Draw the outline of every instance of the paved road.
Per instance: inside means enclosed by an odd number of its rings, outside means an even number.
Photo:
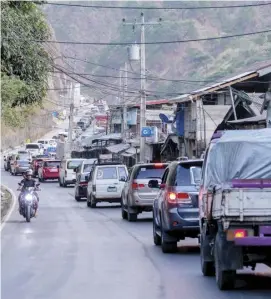
[[[40,194],[41,201],[38,218],[27,224],[18,214],[17,207],[2,232],[2,299],[87,299],[91,298],[100,299],[143,299],[173,299],[177,298],[198,299],[212,299],[216,298],[247,299],[270,298],[271,292],[271,277],[261,277],[262,274],[241,276],[236,290],[229,292],[219,292],[213,278],[203,278],[199,269],[199,250],[194,240],[189,240],[184,244],[180,243],[179,253],[167,255],[161,253],[160,247],[155,247],[152,243],[152,230],[150,214],[143,214],[137,223],[129,223],[121,219],[119,207],[106,206],[100,207],[94,210],[87,208],[85,202],[76,202],[73,197],[74,188],[60,188],[56,182],[46,182],[41,185],[42,190]],[[2,170],[2,182],[15,190],[16,184],[21,178],[11,176]],[[258,271],[269,271],[263,265]]]

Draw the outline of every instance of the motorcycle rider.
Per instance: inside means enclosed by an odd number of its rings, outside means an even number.
[[[21,188],[18,189],[22,191],[21,192],[18,198],[19,202],[19,211],[21,211],[21,197],[25,189],[25,188],[30,187],[36,188],[37,187],[36,180],[32,178],[33,173],[32,169],[29,169],[23,174],[24,178],[20,183]],[[35,191],[34,193],[35,197],[36,197],[38,202],[39,202],[39,198],[37,193]],[[38,204],[37,202],[37,207],[35,213],[35,218],[37,214]]]

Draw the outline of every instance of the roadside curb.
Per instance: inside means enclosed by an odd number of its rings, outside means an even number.
[[[16,197],[15,193],[11,189],[4,185],[1,185],[3,189],[4,189],[11,194],[11,201],[12,201],[9,209],[5,216],[3,217],[0,229],[1,232],[5,226],[5,225],[7,221],[10,217],[15,208],[16,204]]]

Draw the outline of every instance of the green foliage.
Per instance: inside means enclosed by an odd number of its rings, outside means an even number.
[[[6,109],[23,105],[28,105],[34,103],[40,103],[46,94],[48,70],[49,70],[49,57],[42,44],[33,40],[47,40],[50,36],[49,29],[43,14],[36,4],[30,1],[6,1],[1,3],[2,12],[1,17],[1,30],[2,34],[1,51],[1,78],[2,100]]]

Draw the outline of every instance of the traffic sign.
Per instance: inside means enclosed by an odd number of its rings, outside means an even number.
[[[152,128],[150,127],[143,127],[141,131],[141,137],[151,137],[153,134]]]

